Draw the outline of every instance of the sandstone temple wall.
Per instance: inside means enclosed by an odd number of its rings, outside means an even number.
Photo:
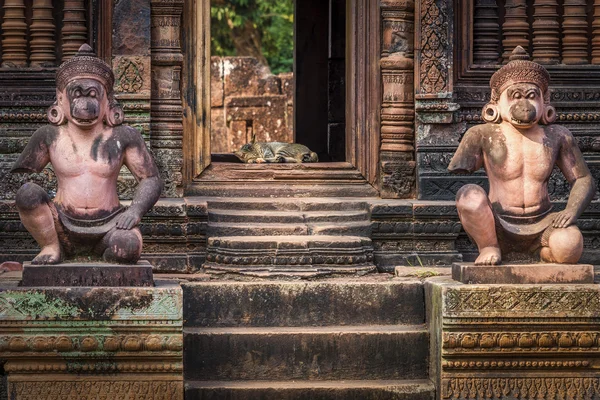
[[[292,73],[273,74],[254,57],[211,57],[211,153],[231,153],[250,141],[254,134],[257,141],[273,141],[294,142],[293,121],[294,78]]]

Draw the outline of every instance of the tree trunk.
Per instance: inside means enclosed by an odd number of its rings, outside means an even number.
[[[251,21],[247,20],[243,26],[232,28],[230,32],[231,38],[236,49],[237,56],[248,56],[255,57],[262,64],[268,67],[268,63],[261,50],[261,37],[260,32],[256,29]],[[232,26],[231,21],[228,26]]]

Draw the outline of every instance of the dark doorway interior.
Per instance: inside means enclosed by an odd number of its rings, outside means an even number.
[[[295,130],[296,142],[307,146],[317,153],[321,162],[345,161],[345,94],[346,0],[297,0],[295,4],[295,102]]]

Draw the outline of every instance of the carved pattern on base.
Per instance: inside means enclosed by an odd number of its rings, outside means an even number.
[[[600,392],[600,378],[584,377],[538,377],[524,378],[514,377],[480,378],[456,378],[442,379],[441,390],[441,398],[445,400],[469,400],[473,399],[482,400],[515,399],[558,400],[558,399],[587,400],[597,399]]]
[[[460,314],[475,313],[480,314],[484,312],[490,316],[502,315],[508,317],[518,314],[526,313],[532,317],[542,315],[548,318],[554,316],[558,317],[563,315],[558,313],[576,312],[578,316],[600,316],[600,291],[593,288],[559,287],[545,287],[499,288],[480,286],[466,290],[449,288],[446,294],[444,302],[444,314]]]
[[[76,381],[57,381],[50,379],[46,381],[18,381],[14,382],[9,379],[9,392],[14,399],[21,400],[90,400],[123,399],[166,400],[183,399],[183,382],[175,380],[170,381],[162,380],[145,381],[133,378],[126,379],[115,379],[111,381],[97,381],[93,379]]]

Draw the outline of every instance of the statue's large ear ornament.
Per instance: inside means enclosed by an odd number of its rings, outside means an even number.
[[[61,125],[65,123],[66,123],[66,117],[60,106],[59,106],[57,101],[51,106],[50,106],[47,112],[47,117],[49,122],[54,125]]]
[[[548,125],[554,123],[557,117],[557,115],[556,111],[554,107],[548,104],[545,104],[544,107],[543,113],[540,122],[541,124]]]
[[[110,104],[108,112],[106,116],[106,124],[111,127],[121,125],[124,121],[124,112],[120,104],[114,102]]]
[[[484,121],[488,123],[492,123],[496,124],[501,122],[502,120],[498,106],[495,104],[489,103],[484,106],[484,107],[482,111],[482,117]]]

